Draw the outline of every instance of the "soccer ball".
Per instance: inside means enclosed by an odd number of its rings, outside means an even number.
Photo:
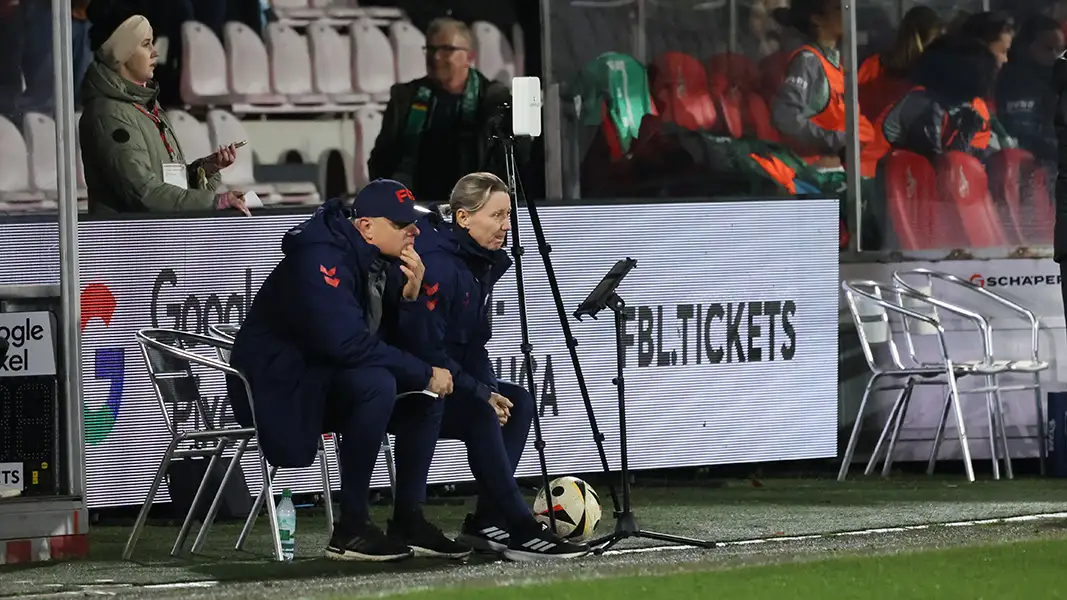
[[[571,540],[582,542],[591,538],[602,516],[602,508],[597,493],[584,481],[575,477],[566,476],[552,480],[550,485],[555,521],[555,533],[561,537]],[[541,489],[535,499],[533,509],[536,520],[550,525],[549,507],[544,488]]]

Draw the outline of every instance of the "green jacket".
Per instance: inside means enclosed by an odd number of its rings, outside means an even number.
[[[157,103],[158,89],[153,81],[143,87],[130,82],[114,71],[98,62],[92,62],[82,82],[84,109],[79,128],[85,179],[88,190],[90,214],[103,214],[211,210],[216,206],[216,190],[222,177],[217,173],[202,183],[199,176],[200,158],[188,165],[170,123]],[[185,163],[189,190],[164,183],[163,163]],[[160,126],[149,116],[154,108],[159,117],[170,148],[169,152],[160,135]]]

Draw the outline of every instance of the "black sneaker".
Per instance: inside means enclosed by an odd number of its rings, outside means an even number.
[[[336,526],[330,542],[325,551],[326,558],[334,560],[346,561],[387,562],[407,559],[413,556],[412,550],[403,543],[388,537],[373,523],[368,522],[356,528],[354,533],[351,528]]]
[[[416,557],[459,559],[468,558],[473,552],[471,547],[448,538],[438,527],[427,521],[421,512],[417,512],[401,520],[389,520],[388,535],[411,549]]]
[[[573,543],[557,536],[543,524],[533,521],[530,526],[521,530],[513,530],[510,535],[507,549],[503,553],[506,558],[513,561],[528,561],[570,559],[579,558],[590,554],[591,550],[587,545]]]
[[[480,518],[474,514],[468,514],[463,524],[460,535],[457,537],[457,541],[465,544],[478,551],[485,552],[502,553],[507,549],[510,536],[502,524],[495,524],[490,520]]]

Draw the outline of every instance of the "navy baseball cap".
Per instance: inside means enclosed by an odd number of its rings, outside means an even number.
[[[399,225],[406,225],[414,222],[429,212],[427,209],[417,206],[412,192],[405,186],[397,181],[389,179],[378,179],[371,182],[359,191],[352,205],[352,213],[355,218],[371,218],[380,217],[385,218]]]

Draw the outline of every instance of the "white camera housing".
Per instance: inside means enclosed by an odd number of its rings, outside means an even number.
[[[540,78],[536,77],[514,77],[512,81],[511,91],[512,95],[512,127],[513,135],[517,137],[540,137],[542,132],[542,110],[543,102]]]

